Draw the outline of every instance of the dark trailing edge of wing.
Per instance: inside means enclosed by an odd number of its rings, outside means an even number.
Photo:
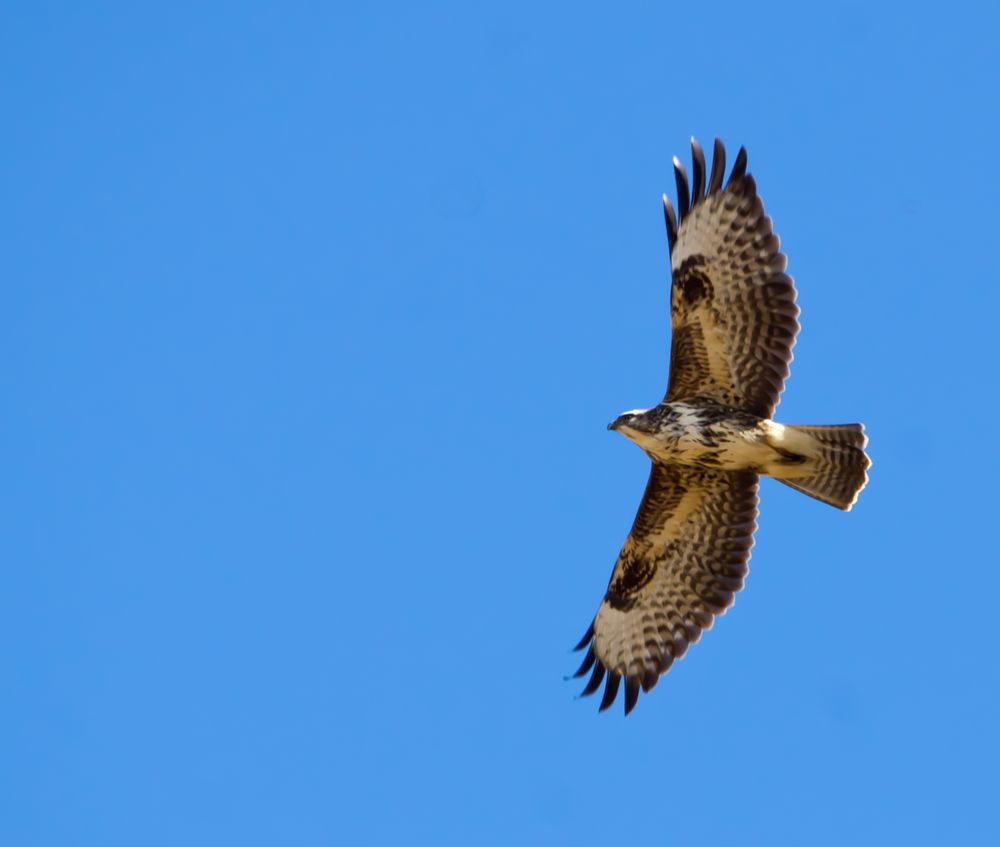
[[[693,183],[689,184],[686,172],[679,158],[674,157],[673,162],[677,192],[677,216],[666,194],[662,197],[669,247],[672,252],[678,236],[678,228],[703,199],[724,190],[726,157],[724,145],[718,137],[714,140],[712,165],[706,186],[705,176],[706,172],[705,156],[701,146],[694,137],[691,138]],[[747,162],[747,154],[745,148],[741,147],[738,153],[728,180],[725,184],[725,188],[746,176]]]

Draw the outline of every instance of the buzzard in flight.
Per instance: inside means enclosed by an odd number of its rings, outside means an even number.
[[[717,138],[708,177],[702,147],[692,138],[693,181],[690,185],[680,160],[674,158],[678,200],[678,216],[664,194],[663,203],[670,251],[672,340],[667,391],[659,406],[624,413],[608,426],[641,446],[653,463],[635,522],[622,548],[599,610],[576,650],[588,650],[576,676],[591,675],[582,694],[591,695],[605,682],[601,711],[611,706],[624,679],[626,715],[636,705],[640,688],[647,692],[732,602],[745,582],[756,523],[758,476],[764,474],[839,509],[849,510],[867,481],[866,438],[862,424],[826,426],[777,424],[771,418],[788,374],[798,324],[793,281],[785,272],[786,260],[747,168],[747,154],[742,147],[724,186],[725,149]]]

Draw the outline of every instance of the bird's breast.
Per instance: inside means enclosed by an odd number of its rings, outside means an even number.
[[[693,404],[673,403],[660,416],[659,425],[644,433],[637,433],[633,439],[654,461],[725,470],[743,470],[760,467],[771,458],[773,452],[766,442],[761,419],[736,410],[729,410],[713,405],[701,407]]]

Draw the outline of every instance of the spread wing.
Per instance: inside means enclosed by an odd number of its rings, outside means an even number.
[[[692,138],[694,184],[689,196],[687,177],[679,160],[674,159],[678,195],[679,227],[667,196],[663,198],[671,255],[672,284],[671,297],[672,341],[667,401],[705,394],[763,417],[771,417],[787,377],[798,326],[794,282],[784,273],[787,261],[757,192],[754,178],[746,173],[747,155],[741,147],[726,187],[722,187],[726,156],[722,143],[716,139],[711,173],[706,186],[704,157],[698,143]]]
[[[625,679],[625,714],[635,706],[640,687],[647,692],[713,621],[731,605],[747,574],[757,510],[757,474],[706,470],[654,464],[634,525],[622,548],[605,595],[595,619],[577,649],[589,648],[576,677],[592,672],[583,694],[593,694],[607,677],[600,709],[606,710],[616,698],[621,681]]]

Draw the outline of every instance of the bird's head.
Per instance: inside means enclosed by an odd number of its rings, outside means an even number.
[[[654,422],[649,415],[650,409],[639,409],[623,413],[608,425],[608,430],[619,432],[635,442],[637,436],[650,434],[653,430]]]

